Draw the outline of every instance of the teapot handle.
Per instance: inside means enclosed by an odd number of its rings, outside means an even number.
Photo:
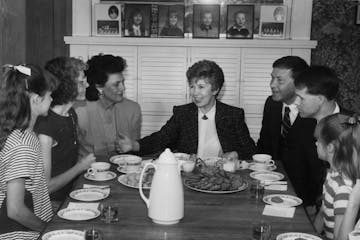
[[[144,174],[148,166],[152,165],[155,169],[155,170],[157,169],[156,165],[150,162],[146,164],[143,169],[140,176],[139,183],[139,192],[141,197],[146,204],[147,208],[149,208],[149,199],[144,195],[142,187],[143,177]]]

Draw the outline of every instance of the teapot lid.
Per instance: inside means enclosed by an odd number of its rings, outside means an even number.
[[[177,161],[174,155],[169,148],[166,148],[164,152],[162,152],[157,161],[157,162],[161,164],[161,163],[166,164],[176,164],[177,162]]]

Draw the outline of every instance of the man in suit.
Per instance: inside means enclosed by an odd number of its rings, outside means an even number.
[[[297,96],[296,103],[298,106],[300,116],[306,118],[314,118],[318,122],[323,118],[329,115],[341,112],[342,113],[351,116],[352,112],[343,108],[336,102],[335,98],[338,92],[339,86],[339,80],[335,72],[329,68],[325,66],[312,66],[303,72],[296,78],[295,83],[296,90],[295,91]]]
[[[258,152],[272,155],[273,159],[281,161],[298,196],[303,200],[304,206],[309,207],[315,205],[318,197],[321,196],[323,168],[321,161],[317,156],[315,141],[313,135],[316,124],[316,121],[312,119],[306,119],[299,116],[297,107],[295,103],[296,98],[294,80],[298,75],[309,67],[307,63],[299,57],[295,56],[287,56],[276,60],[273,64],[273,70],[271,74],[272,79],[270,84],[272,95],[266,101],[263,114],[262,126],[259,139],[257,144]]]
[[[245,122],[245,117],[243,109],[227,105],[217,100],[216,98],[222,87],[224,80],[224,75],[222,69],[213,61],[203,60],[196,63],[188,69],[186,74],[190,88],[190,94],[193,102],[189,104],[174,107],[173,111],[173,115],[159,131],[152,134],[137,141],[131,140],[125,136],[119,141],[120,152],[138,151],[140,155],[156,153],[162,151],[166,148],[170,148],[174,151],[195,154],[199,157],[207,157],[220,156],[244,159],[249,159],[255,151],[255,144],[249,134],[248,128]]]

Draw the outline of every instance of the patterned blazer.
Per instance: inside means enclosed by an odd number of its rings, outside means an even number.
[[[173,110],[173,115],[159,131],[152,134],[139,140],[140,148],[140,155],[155,153],[163,150],[168,147],[175,151],[187,153],[197,153],[198,143],[198,107],[193,103],[183,105],[175,106]],[[249,131],[244,119],[245,118],[243,109],[227,105],[217,100],[216,107],[215,120],[217,132],[222,149],[224,153],[232,151],[236,151],[238,154],[240,159],[250,159],[255,150],[255,145],[253,140],[250,136]]]

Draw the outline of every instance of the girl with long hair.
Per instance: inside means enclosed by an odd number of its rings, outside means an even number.
[[[4,73],[1,78],[0,83],[0,223],[0,239],[37,239],[48,221],[50,221],[53,215],[46,181],[44,173],[43,162],[39,141],[33,130],[34,125],[38,116],[47,115],[48,110],[52,101],[51,94],[56,84],[56,80],[49,77],[44,77],[42,70],[37,67],[12,66],[8,65],[4,67]]]
[[[314,225],[319,234],[324,230],[326,239],[331,239],[340,240],[347,239],[348,232],[347,221],[344,216],[349,203],[349,197],[352,191],[354,185],[359,177],[359,168],[360,164],[359,160],[360,148],[360,129],[357,116],[351,117],[340,114],[335,114],[323,118],[318,124],[315,130],[315,136],[317,139],[316,145],[319,158],[329,162],[330,168],[325,181],[323,189],[323,201],[321,209],[316,218]]]

